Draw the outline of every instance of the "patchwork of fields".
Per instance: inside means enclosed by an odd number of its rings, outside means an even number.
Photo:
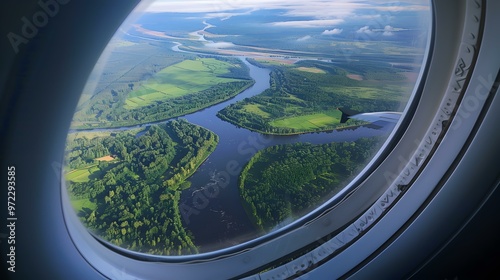
[[[222,75],[229,73],[230,69],[237,66],[230,63],[212,58],[200,58],[193,60],[185,60],[181,62],[165,68],[144,83],[137,89],[131,92],[125,102],[125,109],[131,109],[146,106],[156,101],[180,97],[188,94],[192,94],[209,88],[217,84],[227,83],[240,80],[238,79],[219,77]]]

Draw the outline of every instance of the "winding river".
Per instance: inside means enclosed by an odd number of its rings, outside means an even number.
[[[376,136],[386,134],[389,128],[375,129],[363,126],[353,128],[336,130],[328,132],[312,133],[288,136],[272,136],[250,131],[219,119],[216,115],[218,111],[233,103],[259,94],[270,87],[270,70],[257,67],[249,63],[245,57],[239,57],[250,69],[250,76],[255,80],[255,84],[235,97],[220,103],[182,117],[195,124],[199,125],[212,131],[218,135],[220,141],[216,149],[189,179],[191,187],[181,193],[180,209],[184,226],[192,232],[196,243],[204,252],[219,249],[255,238],[259,234],[250,221],[241,204],[237,184],[239,172],[257,151],[273,145],[302,142],[321,144],[333,142],[352,141],[364,137]],[[89,131],[109,131],[126,130],[141,127],[133,126],[109,129],[95,129]],[[181,52],[186,52],[179,49],[180,43],[175,43],[173,50]],[[145,126],[170,121],[166,120],[159,122],[140,125]],[[189,52],[195,54],[204,55],[200,53]]]
[[[201,246],[203,251],[223,248],[229,245],[234,245],[253,238],[258,234],[248,218],[241,204],[237,184],[239,172],[256,152],[267,147],[282,144],[302,142],[308,142],[314,144],[323,144],[333,142],[354,141],[360,138],[387,134],[387,129],[375,129],[363,126],[347,129],[336,130],[328,132],[312,133],[289,136],[282,136],[266,135],[241,128],[220,119],[216,116],[217,112],[231,104],[249,97],[259,94],[270,87],[270,70],[257,67],[249,63],[242,56],[242,60],[249,68],[251,77],[255,80],[255,84],[237,96],[224,102],[183,117],[190,122],[206,128],[219,135],[219,143],[216,149],[190,178],[191,188],[182,192],[180,205],[185,226],[193,233],[197,245]]]

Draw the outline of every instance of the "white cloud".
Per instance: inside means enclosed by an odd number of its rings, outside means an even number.
[[[291,21],[275,22],[271,23],[271,25],[276,26],[286,27],[305,28],[314,28],[330,26],[337,25],[344,22],[344,20],[342,19],[321,19],[323,20],[319,20],[297,21]]]
[[[280,0],[255,0],[251,1],[237,0],[191,0],[187,1],[183,0],[158,0],[153,2],[146,10],[149,12],[195,12],[218,13],[247,9],[255,10],[278,9],[283,9],[287,10],[286,15],[297,16],[309,16],[318,17],[333,16],[338,17],[338,16],[351,14],[355,9],[368,7],[369,5],[365,3],[356,3],[363,0],[341,0],[337,1],[323,0],[311,0],[307,1],[299,0],[290,0],[286,1]]]
[[[323,33],[322,31],[322,35],[337,35],[341,33],[342,33],[343,29],[335,28],[331,30],[325,30]]]
[[[404,30],[408,30],[406,29],[400,28],[396,28],[389,25],[386,25],[383,29],[381,28],[374,28],[372,29],[368,26],[366,26],[362,27],[356,31],[357,33],[366,34],[382,33],[383,36],[392,36],[396,32]]]
[[[388,25],[386,27],[385,25],[383,32],[383,36],[390,36],[394,35],[395,28],[391,27],[393,26]]]
[[[388,4],[386,0],[374,0],[370,1],[360,0],[338,0],[334,1],[328,0],[311,0],[307,1],[301,0],[254,0],[250,1],[240,0],[158,0],[149,2],[153,3],[145,9],[149,12],[176,12],[197,13],[220,13],[247,9],[252,10],[279,9],[286,9],[286,15],[293,16],[308,16],[318,18],[346,18],[354,15],[357,10],[373,10],[393,12],[408,11],[421,11],[430,9],[429,5],[424,0],[405,0]]]
[[[373,31],[368,27],[370,26],[365,26],[363,27],[362,27],[356,31],[357,33],[372,34],[373,34]]]
[[[430,9],[429,6],[421,5],[396,5],[392,6],[386,6],[376,7],[375,9],[379,10],[380,11],[399,12],[404,11],[427,11]]]
[[[248,11],[239,13],[233,12],[235,13],[229,12],[211,13],[206,14],[205,17],[206,18],[219,18],[223,21],[232,18],[230,17],[245,15],[251,14],[251,13],[256,10],[253,9]]]
[[[353,15],[350,19],[362,20],[366,20],[366,21],[370,20],[374,20],[379,21],[381,20],[382,16],[381,14],[375,14],[371,13],[373,14],[359,14]]]
[[[409,30],[407,29],[402,28],[398,28],[388,25],[387,25],[382,29],[372,29],[373,32],[382,32],[382,35],[385,36],[390,36],[394,35],[395,32],[403,31],[404,30]]]
[[[301,42],[302,41],[306,41],[312,38],[310,35],[307,35],[303,37],[297,39],[297,41]]]
[[[225,20],[235,16],[247,15],[259,10],[284,9],[283,15],[291,17],[302,17],[311,18],[311,20],[284,21],[269,23],[273,26],[278,26],[294,28],[326,28],[322,35],[339,35],[343,30],[339,28],[331,29],[351,19],[363,20],[367,23],[373,21],[382,22],[381,18],[388,19],[395,13],[403,11],[429,11],[430,7],[427,0],[403,0],[391,2],[384,0],[307,0],[254,0],[250,1],[242,0],[148,0],[144,0],[153,3],[142,10],[149,12],[205,13],[204,18],[218,18]],[[356,32],[364,34],[380,33],[385,36],[392,36],[396,30],[371,29],[365,25]]]
[[[214,43],[208,43],[204,45],[211,48],[221,49],[219,48],[230,48],[236,46],[233,43],[229,42],[216,42]]]

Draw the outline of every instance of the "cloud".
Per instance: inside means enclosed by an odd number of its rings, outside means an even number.
[[[363,2],[363,0],[340,0],[336,1],[324,0],[311,0],[307,1],[299,0],[290,0],[286,1],[272,0],[255,0],[251,1],[237,0],[226,1],[224,0],[192,0],[188,1],[182,0],[158,0],[153,2],[147,7],[146,11],[151,12],[175,12],[198,13],[218,13],[248,9],[253,10],[259,10],[282,9],[287,10],[286,15],[293,16],[310,16],[318,18],[323,18],[333,16],[337,17],[352,14],[355,9],[368,7],[371,6]],[[357,1],[362,3],[355,3]]]
[[[251,10],[244,12],[227,12],[211,13],[207,13],[205,16],[205,18],[219,18],[223,21],[235,16],[248,15],[255,11],[253,8],[252,10]]]
[[[202,18],[216,18],[224,20],[237,16],[247,15],[260,10],[283,10],[282,16],[297,17],[297,20],[272,22],[268,25],[291,28],[324,28],[323,35],[339,35],[343,29],[333,27],[352,20],[363,20],[367,23],[373,21],[384,22],[396,13],[403,11],[430,11],[430,5],[421,0],[404,0],[389,2],[385,0],[306,0],[254,0],[250,1],[242,0],[158,0],[144,0],[151,3],[148,7],[145,2],[146,8],[141,10],[151,13],[169,12],[174,13],[199,13]],[[367,26],[358,29],[357,33],[371,35],[376,32],[386,36],[392,36],[396,30],[371,29]]]
[[[210,48],[214,48],[218,49],[223,48],[230,48],[236,46],[232,43],[230,42],[216,42],[212,43],[208,43],[204,45]]]
[[[396,12],[409,11],[427,11],[430,9],[429,6],[421,5],[396,5],[392,6],[382,6],[374,8],[380,11]]]
[[[402,28],[398,28],[388,25],[387,25],[382,29],[372,29],[373,32],[382,32],[382,35],[385,36],[390,36],[394,35],[395,32],[403,31],[404,30],[409,30],[407,29]]]
[[[319,20],[297,21],[290,21],[276,22],[270,23],[271,25],[276,26],[283,27],[304,28],[314,28],[330,26],[337,25],[344,22],[344,20],[342,19],[321,19]]]
[[[286,15],[293,16],[308,16],[318,18],[344,18],[352,16],[357,10],[373,10],[394,12],[407,11],[417,11],[430,10],[429,5],[425,5],[423,0],[405,0],[389,3],[385,0],[374,0],[370,1],[362,0],[338,0],[334,1],[328,0],[311,0],[307,1],[301,0],[289,0],[285,1],[271,0],[254,0],[250,1],[240,0],[191,0],[187,1],[183,0],[160,0],[152,1],[150,0],[151,4],[145,10],[149,12],[167,12],[206,13],[218,13],[248,9],[253,10],[282,9],[287,10]]]
[[[383,32],[383,36],[390,36],[394,35],[394,31],[397,31],[392,26],[388,25],[386,27],[385,25]]]
[[[408,29],[400,28],[396,28],[389,25],[386,25],[383,29],[381,28],[375,29],[377,28],[372,29],[368,26],[361,27],[361,28],[356,31],[356,33],[365,34],[370,34],[378,33],[378,34],[382,33],[383,36],[390,36],[394,35],[395,32],[398,32],[403,30],[407,30]]]
[[[335,28],[331,30],[325,30],[323,33],[322,31],[322,35],[337,35],[341,33],[342,33],[343,29]]]
[[[312,38],[310,35],[307,35],[303,37],[297,39],[297,41],[302,42],[302,41],[306,41]]]
[[[362,20],[366,20],[366,21],[370,20],[381,21],[382,15],[383,14],[375,14],[371,13],[373,14],[358,14],[354,15],[349,19]]]
[[[362,27],[356,31],[356,33],[369,34],[373,34],[373,31],[368,27],[370,26],[365,26],[363,27]]]

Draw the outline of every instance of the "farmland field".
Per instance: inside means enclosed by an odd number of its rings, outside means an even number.
[[[68,137],[67,141],[71,141],[77,138],[80,138],[85,137],[88,139],[94,139],[94,138],[110,136],[112,133],[113,132],[105,131],[92,131],[94,132],[87,131],[83,131],[81,132],[76,132],[68,135]],[[137,128],[130,132],[132,133],[136,133],[138,132]]]
[[[230,63],[210,58],[201,58],[193,60],[185,60],[179,63],[166,67],[144,83],[140,88],[129,93],[128,97],[125,102],[125,109],[131,109],[146,106],[156,101],[180,97],[188,94],[192,94],[209,88],[217,84],[227,83],[239,80],[238,79],[219,77],[222,75],[229,73],[231,68],[237,66]]]
[[[282,127],[291,128],[303,131],[315,130],[327,127],[336,124],[340,123],[341,112],[337,110],[333,111],[330,111],[299,116],[290,117],[282,119],[272,121],[269,125],[276,127]]]
[[[389,85],[384,85],[379,81],[373,83],[378,85],[378,87],[359,87],[361,86],[350,87],[336,88],[322,87],[321,89],[326,92],[333,93],[339,93],[354,98],[372,100],[387,100],[400,101],[403,97],[401,93],[405,92],[409,92],[411,89],[407,87],[399,86],[397,84]]]
[[[263,107],[262,105],[254,104],[248,104],[243,106],[243,110],[248,113],[255,114],[261,116],[265,118],[269,118],[271,115],[263,110],[262,107]]]
[[[98,165],[94,165],[92,166],[74,170],[66,174],[66,178],[68,181],[75,182],[87,182],[89,181],[89,177],[91,174],[100,170],[97,166]]]
[[[319,73],[324,74],[327,73],[323,70],[315,67],[298,67],[297,70],[311,73]]]
[[[85,208],[90,208],[88,209],[95,210],[97,207],[97,205],[89,200],[88,198],[70,198],[70,201],[72,206],[76,213],[78,213]]]

